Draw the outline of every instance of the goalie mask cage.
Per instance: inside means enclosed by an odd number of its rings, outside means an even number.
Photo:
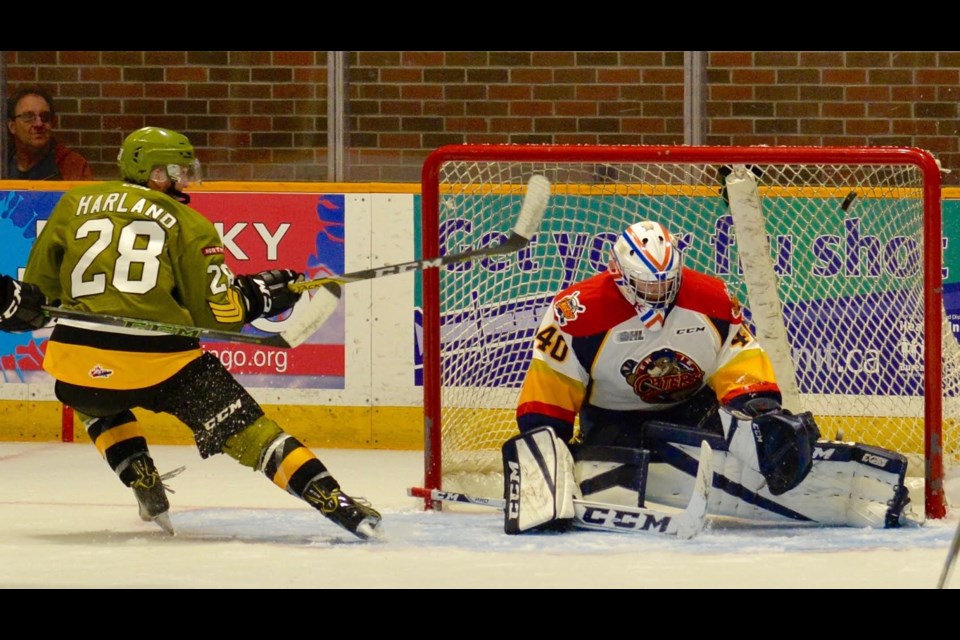
[[[425,258],[467,251],[504,241],[514,226],[527,181],[537,173],[551,180],[551,196],[540,228],[520,251],[422,271],[425,487],[485,496],[503,497],[501,444],[517,432],[515,413],[518,394],[533,349],[535,328],[552,297],[562,288],[606,269],[610,247],[625,227],[644,218],[662,222],[679,240],[686,266],[721,278],[743,304],[746,321],[771,356],[787,409],[814,412],[824,438],[865,442],[902,452],[911,460],[911,474],[925,477],[924,506],[927,517],[944,517],[943,468],[959,456],[957,391],[960,384],[960,352],[942,304],[940,167],[930,152],[909,148],[706,147],[494,145],[458,145],[439,148],[426,159],[422,174],[422,251]]]

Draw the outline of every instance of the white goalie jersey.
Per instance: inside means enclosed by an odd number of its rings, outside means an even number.
[[[751,519],[857,526],[900,526],[908,514],[909,493],[904,485],[906,461],[903,455],[868,445],[819,441],[814,444],[812,471],[788,491],[772,493],[768,479],[760,472],[756,456],[743,455],[757,446],[749,417],[740,413],[741,429],[708,431],[667,419],[651,422],[633,417],[631,412],[663,412],[691,406],[698,408],[704,395],[726,409],[741,409],[747,400],[766,397],[779,401],[780,393],[769,357],[743,323],[740,306],[720,280],[685,268],[679,293],[660,326],[648,326],[618,289],[609,271],[568,287],[556,295],[537,329],[533,356],[522,387],[517,410],[518,427],[523,435],[549,425],[563,442],[572,442],[578,416],[582,427],[591,415],[601,414],[627,435],[621,442],[642,442],[651,457],[643,482],[625,492],[621,486],[601,489],[587,470],[595,463],[578,458],[575,472],[585,499],[637,506],[637,487],[645,484],[646,500],[681,508],[692,493],[698,466],[697,451],[706,440],[714,452],[713,491],[709,496],[708,513]],[[750,446],[740,447],[733,434],[745,436]],[[587,432],[582,445],[599,444]],[[609,470],[610,464],[596,467]]]
[[[553,426],[558,436],[569,441],[573,437],[575,419],[586,406],[615,411],[659,411],[678,406],[708,386],[713,391],[719,404],[737,407],[737,400],[766,395],[779,399],[780,395],[770,360],[742,320],[741,307],[721,280],[684,268],[681,288],[661,327],[649,328],[619,291],[610,272],[604,272],[565,289],[556,295],[538,327],[531,364],[525,377],[517,409],[518,427],[523,431],[546,425]]]

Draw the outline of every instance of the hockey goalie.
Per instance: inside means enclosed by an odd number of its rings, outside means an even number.
[[[645,221],[628,226],[612,246],[608,270],[572,285],[555,295],[536,332],[532,358],[518,400],[517,418],[520,434],[503,444],[505,495],[521,486],[514,508],[504,511],[507,534],[546,528],[560,529],[572,522],[574,498],[642,508],[646,501],[682,508],[692,492],[701,442],[707,441],[713,451],[713,477],[707,513],[750,520],[860,527],[897,527],[909,522],[909,493],[904,483],[908,460],[899,453],[864,444],[822,440],[813,414],[785,411],[768,355],[743,322],[740,305],[721,280],[684,267],[681,253],[669,231],[657,222]],[[515,477],[518,469],[528,470],[522,480]]]

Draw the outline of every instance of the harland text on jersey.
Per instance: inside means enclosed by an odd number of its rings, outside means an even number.
[[[161,207],[145,198],[140,198],[128,209],[125,204],[128,194],[124,193],[113,192],[105,195],[85,196],[79,198],[75,215],[80,216],[104,212],[127,213],[137,213],[156,220],[166,228],[170,228],[177,224],[177,218]]]

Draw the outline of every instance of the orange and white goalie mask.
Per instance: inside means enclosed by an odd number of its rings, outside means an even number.
[[[613,244],[609,268],[621,293],[634,308],[647,328],[656,331],[662,328],[666,315],[674,301],[681,285],[682,267],[682,255],[673,236],[661,224],[651,221],[642,221],[629,226]]]

